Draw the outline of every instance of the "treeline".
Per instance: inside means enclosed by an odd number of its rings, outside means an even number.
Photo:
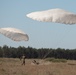
[[[28,46],[27,48],[25,47],[20,46],[16,48],[14,47],[9,47],[6,45],[5,44],[2,48],[0,45],[0,57],[13,58],[19,58],[23,55],[25,55],[27,59],[28,58],[41,58],[42,59],[51,57],[63,59],[67,59],[76,60],[76,49],[63,49],[59,48],[55,49],[49,48],[42,48],[38,49],[34,48]]]

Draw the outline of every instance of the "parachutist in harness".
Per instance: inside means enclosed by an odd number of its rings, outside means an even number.
[[[40,65],[38,64],[40,63],[35,60],[33,60],[33,63],[37,65]]]
[[[25,65],[25,58],[26,58],[23,54],[22,59],[22,65]]]

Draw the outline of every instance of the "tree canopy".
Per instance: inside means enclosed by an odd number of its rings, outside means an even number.
[[[34,48],[27,46],[29,47],[20,46],[16,48],[14,47],[9,47],[6,45],[5,44],[2,48],[0,45],[0,57],[13,58],[19,58],[23,55],[25,55],[27,59],[28,58],[37,58],[38,59],[39,58],[44,59],[42,58],[47,58],[52,57],[62,59],[67,59],[76,60],[76,49],[65,49],[59,48],[55,49],[49,48],[40,48],[38,49]]]

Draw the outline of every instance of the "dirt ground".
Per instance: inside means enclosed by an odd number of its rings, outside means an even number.
[[[26,64],[25,65],[21,65],[22,63],[22,61],[16,58],[17,59],[11,58],[0,58],[0,75],[76,75],[76,61],[74,60],[67,60],[67,62],[66,63],[58,62],[50,62],[43,60],[39,59],[35,59],[38,63],[39,61],[39,64],[37,65],[32,62],[34,59],[30,59],[26,59]]]

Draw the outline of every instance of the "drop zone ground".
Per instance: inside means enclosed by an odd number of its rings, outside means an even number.
[[[51,62],[39,59],[35,59],[37,61],[41,64],[37,65],[32,62],[34,59],[27,59],[26,60],[26,64],[25,65],[21,65],[22,61],[17,58],[0,58],[0,75],[76,75],[76,61],[74,60],[67,60],[67,62],[63,63],[65,62]]]

